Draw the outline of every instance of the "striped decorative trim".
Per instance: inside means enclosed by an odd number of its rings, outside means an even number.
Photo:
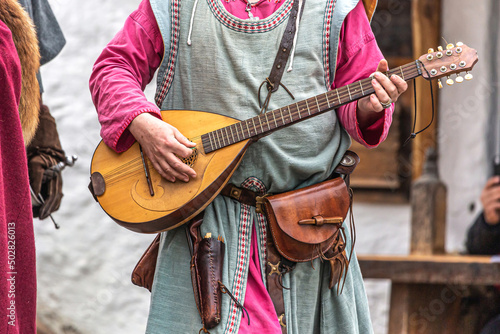
[[[257,214],[257,219],[259,224],[260,236],[260,257],[264,266],[261,266],[261,271],[265,273],[265,265],[267,262],[267,220],[264,214],[258,213]]]
[[[238,233],[237,262],[235,273],[233,279],[231,291],[234,297],[239,301],[242,299],[242,295],[243,273],[247,270],[251,243],[250,235],[251,221],[250,223],[251,215],[250,206],[241,204],[241,208],[239,229]],[[241,309],[237,306],[232,299],[229,310],[229,317],[225,327],[225,333],[235,333],[237,328],[239,327]]]
[[[265,19],[255,21],[247,20],[243,20],[228,14],[220,0],[207,0],[209,7],[217,19],[225,26],[231,29],[239,32],[254,33],[261,33],[269,31],[281,24],[288,17],[293,4],[293,0],[288,0],[272,15]]]
[[[251,238],[250,240],[251,220],[251,208],[249,205],[241,204],[240,221],[238,235],[237,258],[237,263],[235,273],[233,279],[231,291],[234,297],[240,302],[242,298],[243,274],[247,271],[250,252]],[[231,300],[229,311],[229,316],[225,328],[224,334],[236,333],[238,328],[239,328],[241,309]],[[264,194],[266,189],[263,183],[258,179],[254,177],[250,177],[243,182],[241,186],[244,188],[249,189]]]
[[[329,0],[325,13],[324,21],[323,34],[323,60],[325,71],[325,76],[326,87],[329,91],[332,83],[331,81],[330,68],[330,53],[331,25],[333,14],[337,0]]]
[[[265,215],[257,212],[256,217],[258,222],[258,226],[260,233],[259,232],[260,238],[260,247],[261,245],[260,254],[261,258],[263,258],[263,263],[267,263],[267,221]],[[263,182],[257,178],[253,177],[249,177],[243,182],[241,186],[256,192],[262,195],[266,194],[267,190]]]
[[[175,66],[178,50],[179,36],[180,32],[179,25],[180,17],[179,19],[180,4],[180,0],[172,0],[171,11],[171,20],[172,24],[171,29],[171,42],[169,52],[169,56],[166,70],[163,78],[160,85],[158,87],[155,98],[155,102],[160,109],[166,95],[171,87],[174,75]]]

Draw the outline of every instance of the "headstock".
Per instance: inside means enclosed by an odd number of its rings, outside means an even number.
[[[428,54],[423,55],[418,59],[423,63],[422,75],[426,80],[438,79],[447,76],[446,84],[451,85],[455,82],[460,83],[464,80],[471,80],[473,76],[469,72],[478,61],[477,51],[460,42],[459,41],[455,47],[453,44],[448,44],[445,51],[439,46],[437,52],[430,48]],[[456,75],[455,81],[450,77],[453,73]],[[463,72],[467,72],[464,78],[459,74]],[[439,87],[443,87],[439,79]]]

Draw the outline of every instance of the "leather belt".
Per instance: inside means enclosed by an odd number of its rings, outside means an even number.
[[[259,195],[255,192],[244,188],[240,188],[232,184],[228,183],[222,190],[220,193],[221,195],[232,198],[241,203],[252,206],[256,207],[256,199]]]

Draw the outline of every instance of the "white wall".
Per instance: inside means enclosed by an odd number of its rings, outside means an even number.
[[[38,268],[38,297],[41,316],[57,326],[62,334],[62,326],[70,324],[73,329],[83,333],[144,333],[149,303],[149,292],[134,286],[130,283],[130,274],[137,260],[154,236],[136,234],[120,227],[109,219],[94,201],[88,190],[90,160],[94,149],[99,141],[99,126],[88,88],[88,81],[94,61],[106,44],[121,27],[128,14],[138,6],[140,0],[92,0],[82,1],[54,0],[50,2],[66,36],[67,44],[60,55],[42,69],[45,90],[44,99],[56,119],[63,147],[68,155],[76,154],[79,158],[75,167],[66,169],[63,173],[65,194],[60,210],[53,215],[61,226],[61,230],[55,230],[50,220],[35,221]],[[60,324],[49,317],[55,313],[64,321]]]

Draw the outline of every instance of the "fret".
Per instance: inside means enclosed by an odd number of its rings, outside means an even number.
[[[240,123],[240,126],[243,138],[245,138],[244,135],[245,137],[244,132],[244,130],[242,125],[243,121],[240,121],[239,125]]]
[[[301,113],[300,108],[296,102],[295,105],[296,106],[299,118],[300,120],[302,117]]]
[[[225,135],[226,133],[225,137],[227,140],[229,146],[230,143],[231,145],[230,140],[227,130],[227,127],[224,127]]]
[[[279,109],[281,116],[282,120],[282,124],[285,125],[285,122],[283,113],[281,109],[282,108]]]
[[[346,86],[349,96],[350,100],[352,100],[351,91],[350,93],[349,85]]]
[[[221,144],[216,132],[215,130],[213,133],[212,131],[212,134],[214,138],[215,142],[215,148],[217,149],[221,148]]]
[[[365,95],[364,92],[361,81],[359,81],[360,86],[363,97]]]
[[[252,138],[252,134],[250,132],[250,126],[249,128],[248,123],[250,123],[248,119],[245,121],[245,123],[247,126],[248,138]]]
[[[230,127],[229,125],[230,132],[231,130],[231,135],[233,143],[237,142],[236,141],[234,137],[234,134],[232,128],[232,124]]]
[[[318,113],[321,109],[320,106],[318,102],[317,96],[314,97],[318,108]]]
[[[256,135],[257,133],[257,129],[255,124],[255,120],[253,116],[252,119],[252,121],[255,133]]]
[[[236,128],[237,127],[235,123],[235,130],[237,136],[238,142],[241,141],[240,137],[239,136],[239,132]],[[240,125],[241,127],[241,123],[240,121]]]
[[[264,133],[264,130],[263,129],[261,116],[258,116],[257,118],[259,121],[261,129],[261,133]]]
[[[228,126],[227,126],[223,129],[226,129],[226,136],[228,144],[230,141],[232,145],[233,143],[234,145],[234,137],[232,143],[231,140],[229,137],[229,132],[227,131],[228,127],[230,131],[232,129]]]
[[[213,142],[211,138],[212,132],[209,132],[208,134],[210,145],[212,151],[214,151]]]
[[[310,116],[311,115],[309,106],[308,105],[307,99],[305,100],[307,111],[308,109],[308,115]]]
[[[222,147],[220,141],[219,137],[217,136],[217,132],[215,131],[214,130],[213,135],[215,142],[216,149],[218,149]]]
[[[268,127],[268,130],[272,129],[270,128],[270,124],[267,116],[268,113],[265,113],[264,115],[266,119],[266,123]]]
[[[276,121],[275,112],[275,111],[272,111],[273,119],[274,119],[275,127],[276,129],[278,126]]]
[[[405,80],[403,71],[401,65],[399,68],[401,73],[402,79]]]
[[[338,89],[336,89],[337,97],[338,97],[339,105],[343,104],[342,103],[340,98]]]
[[[287,106],[290,117],[290,122],[293,122],[293,119],[291,111],[289,106]]]
[[[328,92],[323,95],[325,95],[328,106],[328,108],[331,108],[331,104],[330,104],[328,96],[329,95]]]
[[[222,138],[223,147],[227,146],[226,145],[224,138],[224,136],[222,132],[222,129],[217,130],[219,131],[220,135]]]

